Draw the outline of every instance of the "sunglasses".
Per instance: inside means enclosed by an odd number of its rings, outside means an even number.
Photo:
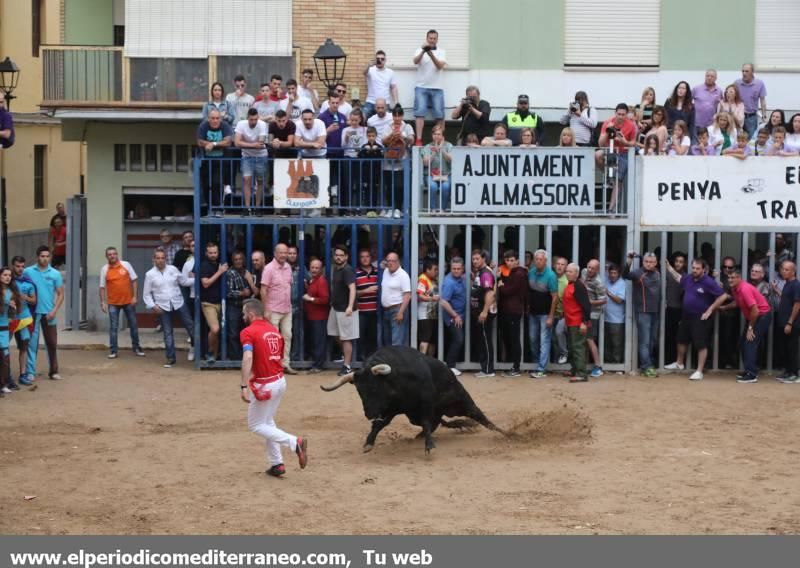
[[[731,270],[735,269],[735,266],[729,266],[727,265],[723,267],[726,270]]]
[[[384,62],[385,60],[385,58],[378,58],[377,57],[376,62]]]
[[[336,92],[341,94],[346,93],[346,89],[336,89]]]

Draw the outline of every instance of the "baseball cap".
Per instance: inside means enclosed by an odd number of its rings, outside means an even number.
[[[522,94],[518,96],[518,103],[521,102],[527,103],[529,102],[529,98],[528,95]]]

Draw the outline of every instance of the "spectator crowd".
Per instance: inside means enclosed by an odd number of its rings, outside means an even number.
[[[348,86],[340,81],[321,96],[313,85],[313,70],[303,69],[301,82],[275,74],[253,95],[247,93],[247,79],[240,74],[233,79],[234,92],[226,96],[223,83],[214,83],[197,132],[197,144],[208,157],[240,158],[240,163],[218,164],[204,160],[202,185],[211,195],[211,205],[221,205],[225,197],[242,208],[245,215],[258,214],[263,206],[272,207],[273,178],[268,157],[332,158],[330,190],[344,213],[400,218],[402,214],[403,159],[412,145],[423,146],[424,119],[433,118],[430,142],[424,145],[422,158],[430,208],[436,212],[450,209],[450,169],[453,144],[465,146],[534,148],[545,145],[545,120],[533,110],[529,95],[519,94],[515,108],[493,124],[491,103],[481,97],[479,86],[469,85],[449,117],[461,123],[454,141],[446,141],[444,78],[448,58],[435,30],[430,30],[412,58],[417,70],[414,91],[414,126],[405,122],[404,109],[400,104],[397,80],[382,49],[362,68],[368,89],[364,102],[347,100]],[[600,147],[596,154],[597,165],[605,166],[607,152],[619,153],[617,177],[624,178],[627,170],[627,150],[632,148],[642,155],[699,156],[727,155],[740,159],[761,155],[800,156],[800,112],[788,118],[780,108],[767,113],[767,89],[750,62],[742,66],[741,77],[723,87],[717,83],[717,71],[708,69],[703,81],[693,86],[681,80],[660,105],[653,87],[645,87],[639,102],[617,104],[613,116],[602,123],[585,90],[576,92],[559,122],[564,127],[557,139],[559,147]],[[235,188],[238,170],[242,172],[241,197]],[[364,164],[364,158],[379,162]],[[357,166],[347,162],[359,158]]]

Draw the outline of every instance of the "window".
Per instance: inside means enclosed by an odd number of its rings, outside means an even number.
[[[210,55],[290,56],[292,52],[292,0],[169,0],[128,0],[125,4],[125,55],[129,57],[152,58],[206,58]],[[249,22],[280,22],[265,33],[264,25],[244,25]]]
[[[176,148],[176,172],[188,172],[189,168],[189,146],[185,145],[177,145]]]
[[[152,172],[157,171],[158,167],[158,146],[154,144],[146,144],[145,147],[145,171]]]
[[[797,55],[800,50],[800,33],[791,25],[787,25],[788,22],[796,22],[800,15],[800,3],[781,0],[756,0],[755,35],[755,60],[756,70],[797,70],[800,66]]]
[[[392,0],[375,0],[375,45],[387,52],[387,63],[393,68],[412,68],[414,52],[424,42],[426,32],[432,28],[439,32],[442,47],[445,48],[448,68],[469,68],[470,3],[462,0],[440,0],[433,2],[422,0],[406,0],[399,2]],[[418,16],[424,13],[424,19]]]
[[[142,171],[142,149],[141,145],[136,144],[129,147],[130,159],[129,167],[130,171]]]
[[[113,25],[113,45],[116,47],[124,47],[125,27],[121,25]]]
[[[208,76],[208,62],[204,59],[147,59],[130,59],[131,79],[131,90],[130,97],[132,101],[187,102],[202,102],[207,100],[209,91]]]
[[[114,144],[114,171],[127,171],[127,146],[124,144]]]
[[[160,165],[161,163],[160,171],[165,172],[173,172],[173,147],[170,145],[160,145]]]
[[[31,0],[32,4],[32,53],[33,57],[39,57],[40,46],[43,34],[42,29],[44,22],[42,6],[42,0]]]
[[[639,68],[658,67],[660,52],[660,0],[565,0],[564,66],[576,68],[585,67],[634,67]],[[618,34],[624,35],[624,41],[619,40]]]
[[[46,160],[47,146],[43,145],[34,145],[34,177],[33,181],[34,191],[34,209],[46,209],[45,199],[46,191]]]

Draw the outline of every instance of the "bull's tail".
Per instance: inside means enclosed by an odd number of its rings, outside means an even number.
[[[475,404],[474,408],[474,412],[468,415],[474,421],[488,429],[502,434],[507,436],[509,434],[502,429],[496,426],[492,421],[488,419],[482,411]]]

